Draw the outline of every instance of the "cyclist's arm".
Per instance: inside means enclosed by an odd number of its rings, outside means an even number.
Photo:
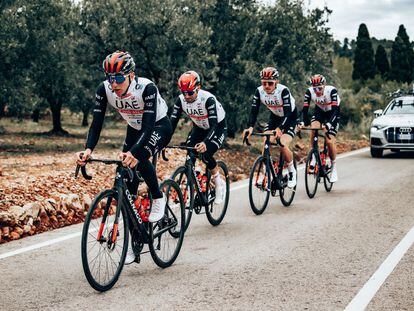
[[[183,110],[180,98],[178,97],[174,105],[172,113],[170,118],[172,126],[173,132],[174,133],[181,115]]]
[[[309,89],[305,92],[304,101],[302,112],[302,120],[305,124],[306,125],[310,125],[310,121],[308,113],[311,100],[311,94]]]
[[[292,108],[291,97],[290,92],[288,88],[286,88],[282,91],[281,95],[283,103],[284,118],[282,122],[281,123],[280,128],[281,130],[285,130],[288,126],[288,122],[287,122],[291,116],[292,112]]]
[[[331,103],[332,113],[330,118],[329,123],[332,124],[339,118],[339,110],[338,97],[338,93],[336,88],[333,88],[330,94],[331,98]]]
[[[206,104],[206,108],[208,115],[209,126],[210,126],[208,134],[204,140],[204,142],[210,141],[214,135],[218,124],[217,111],[215,98],[211,97],[207,99]]]
[[[253,95],[251,110],[249,120],[249,127],[254,127],[255,124],[257,120],[258,112],[259,114],[260,102],[260,94],[258,89],[256,89],[254,96]]]
[[[98,142],[102,128],[108,101],[107,98],[104,84],[102,82],[96,91],[95,100],[95,106],[93,112],[93,120],[90,127],[87,137],[86,144],[86,149],[94,150]]]
[[[142,125],[139,136],[135,144],[130,151],[134,157],[138,157],[137,156],[139,152],[149,140],[155,126],[157,110],[157,101],[158,103],[157,94],[157,88],[153,83],[149,83],[145,88],[142,95],[144,102],[144,110],[142,120]]]

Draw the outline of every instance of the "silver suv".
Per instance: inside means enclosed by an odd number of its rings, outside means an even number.
[[[382,157],[384,149],[390,149],[395,152],[406,149],[410,150],[414,150],[414,91],[404,95],[402,92],[394,93],[394,97],[384,110],[381,109],[374,111],[375,118],[371,125],[370,135],[371,153],[372,157]]]

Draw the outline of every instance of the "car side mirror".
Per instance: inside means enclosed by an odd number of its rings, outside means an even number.
[[[377,117],[381,116],[383,114],[383,110],[381,109],[377,109],[379,110],[374,111],[374,116]]]

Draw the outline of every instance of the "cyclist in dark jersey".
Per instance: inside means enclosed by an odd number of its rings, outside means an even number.
[[[277,69],[273,67],[267,67],[262,70],[260,74],[262,86],[258,87],[255,92],[251,108],[249,123],[249,127],[243,131],[243,137],[250,137],[257,119],[261,104],[265,105],[271,112],[266,132],[276,130],[275,136],[280,138],[280,143],[285,146],[280,148],[288,167],[289,173],[288,188],[294,188],[296,184],[296,171],[293,160],[293,152],[288,148],[295,135],[295,130],[297,122],[297,110],[295,105],[295,101],[289,90],[286,86],[279,83],[279,73]]]
[[[227,130],[225,116],[225,112],[221,104],[214,95],[207,91],[201,89],[201,85],[200,76],[194,71],[187,71],[178,79],[178,85],[182,93],[176,100],[171,117],[172,127],[174,132],[182,112],[186,113],[193,122],[193,127],[187,139],[187,146],[195,146],[197,152],[202,153],[202,158],[213,176],[216,187],[216,196],[215,203],[220,204],[223,202],[225,193],[225,182],[221,179],[214,155],[222,145],[226,136]]]
[[[85,150],[76,154],[77,163],[84,166],[98,142],[102,128],[105,114],[108,104],[117,110],[128,123],[125,141],[120,157],[125,165],[138,170],[147,184],[153,200],[149,221],[155,222],[163,218],[166,200],[162,192],[160,191],[155,169],[149,158],[168,144],[172,135],[172,128],[167,113],[168,108],[164,100],[160,95],[154,83],[148,79],[140,77],[136,77],[134,72],[135,66],[134,60],[128,52],[116,51],[106,57],[102,65],[107,79],[100,84],[96,92],[96,98],[92,121],[87,138]],[[134,262],[135,257],[130,246],[129,248],[126,263]],[[136,194],[138,182],[135,178],[130,186],[132,194]]]
[[[336,182],[338,178],[336,166],[336,135],[339,127],[340,111],[340,100],[337,89],[334,86],[326,85],[326,80],[324,76],[319,74],[317,74],[311,77],[310,82],[312,86],[308,88],[305,94],[302,115],[303,125],[311,125],[311,127],[320,127],[324,124],[327,135],[327,143],[332,166],[332,171],[330,179],[330,182]],[[308,113],[311,102],[315,102],[315,107],[313,115],[310,120]],[[310,165],[310,170],[313,170],[317,159],[312,159]],[[312,148],[313,136],[313,132],[311,132],[310,145]]]

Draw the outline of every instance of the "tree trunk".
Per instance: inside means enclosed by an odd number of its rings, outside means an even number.
[[[84,127],[88,126],[88,118],[89,110],[87,110],[83,111],[83,113],[82,126]]]
[[[50,101],[50,106],[52,114],[53,122],[53,129],[49,132],[50,134],[59,135],[67,135],[68,133],[67,131],[62,128],[61,121],[61,111],[62,103],[58,100],[54,102]]]
[[[32,113],[32,118],[33,122],[34,122],[38,123],[39,121],[40,114],[40,110],[39,108],[35,108]]]
[[[0,99],[0,118],[5,117],[6,113],[6,101],[7,103],[6,97],[4,97]]]

